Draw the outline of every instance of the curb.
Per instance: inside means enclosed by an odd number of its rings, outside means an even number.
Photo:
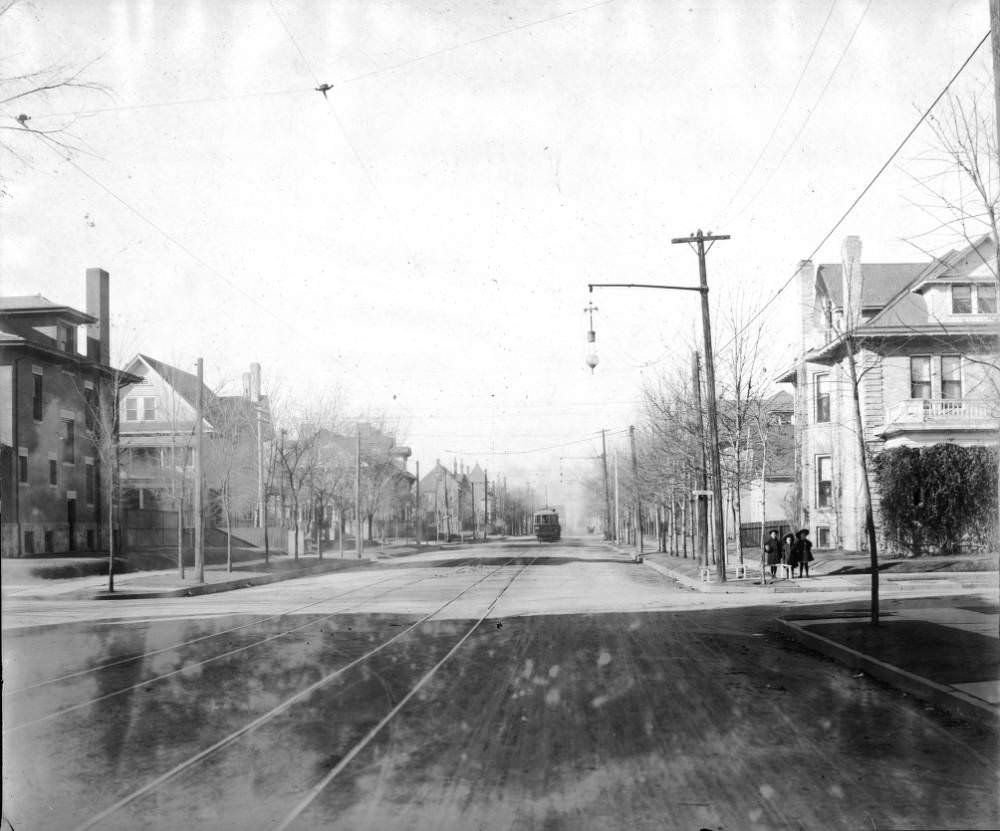
[[[993,706],[952,687],[940,684],[869,656],[815,633],[807,631],[808,627],[784,618],[778,618],[778,622],[782,624],[800,644],[811,650],[818,652],[852,669],[861,671],[913,697],[927,702],[940,709],[973,721],[992,720],[994,726],[1000,726],[1000,707]]]
[[[153,589],[138,589],[130,591],[126,588],[114,591],[83,592],[75,596],[79,599],[106,600],[123,600],[186,597],[226,592],[284,581],[319,574],[373,567],[376,561],[366,558],[348,568],[340,567],[332,568],[326,565],[314,566],[286,572],[259,575],[212,583],[207,583],[172,589],[157,590]]]

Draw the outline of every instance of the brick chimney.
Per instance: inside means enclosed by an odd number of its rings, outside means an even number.
[[[841,249],[843,292],[844,322],[845,329],[853,329],[861,323],[863,280],[863,274],[861,264],[862,243],[859,236],[848,236],[843,241]]]
[[[250,374],[251,378],[250,385],[250,397],[253,402],[259,402],[261,398],[261,365],[255,362],[250,364]]]
[[[801,326],[800,335],[800,349],[805,352],[822,344],[823,340],[822,334],[817,330],[815,322],[815,269],[812,260],[801,260],[798,265],[796,276],[799,292],[799,314]]]
[[[87,356],[105,366],[110,365],[110,322],[109,299],[109,273],[99,268],[86,269],[86,312],[97,319],[96,323],[87,325]]]

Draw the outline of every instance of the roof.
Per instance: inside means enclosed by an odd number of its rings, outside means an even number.
[[[862,287],[862,308],[883,308],[895,297],[927,269],[927,262],[921,263],[862,263],[863,282]],[[841,264],[823,264],[817,267],[816,276],[823,284],[834,308],[840,308],[843,304],[843,280]]]
[[[0,297],[0,313],[13,316],[32,316],[39,315],[64,317],[78,324],[96,323],[98,319],[72,307],[52,302],[40,294],[34,295],[25,295]]]
[[[141,353],[135,357],[145,363],[165,380],[191,407],[197,407],[198,391],[198,376]],[[218,397],[202,382],[202,400],[205,407],[216,401]]]

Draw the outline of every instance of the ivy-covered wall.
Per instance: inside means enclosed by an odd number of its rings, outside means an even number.
[[[947,443],[921,447],[898,447],[878,453],[874,459],[876,476],[881,490],[882,521],[886,540],[914,556],[930,553],[953,554],[968,548],[996,550],[998,541],[997,483],[997,449],[980,446],[965,447]]]

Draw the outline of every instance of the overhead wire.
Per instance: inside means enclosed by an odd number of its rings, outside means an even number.
[[[777,163],[754,194],[738,213],[733,216],[729,221],[734,221],[744,214],[753,204],[763,191],[770,183],[796,145],[835,77],[852,44],[855,37],[872,4],[873,0],[869,0],[862,12],[835,65],[829,74],[813,106],[807,110],[807,115]]]
[[[477,44],[506,35],[594,9],[615,2],[615,0],[599,0],[601,1],[553,15],[513,26],[398,62],[384,67],[380,67],[352,76],[334,81],[334,86],[352,83],[397,70]],[[33,117],[39,118],[76,116],[81,117],[113,112],[212,103],[219,103],[263,97],[311,93],[315,88],[296,87],[291,89],[241,93],[229,96],[215,96],[138,104],[45,114]]]
[[[842,224],[873,186],[934,109],[990,36],[988,30],[963,62],[885,161],[847,208],[804,260],[811,260]],[[757,320],[787,287],[791,284],[798,272],[797,268],[778,289],[746,322],[719,350],[720,352],[732,344],[753,322]]]
[[[832,0],[824,22],[814,42],[805,62],[780,114],[763,146],[748,172],[733,192],[728,201],[720,213],[720,217],[724,217],[738,195],[750,180],[772,143],[794,99],[805,76],[830,21],[838,0]],[[719,227],[725,223],[721,220],[713,222],[711,227]]]
[[[598,432],[585,438],[558,444],[526,450],[502,450],[482,451],[456,450],[445,448],[443,452],[464,456],[478,456],[489,455],[502,456],[527,455],[580,444],[597,440],[602,435]],[[608,437],[628,433],[628,427],[604,431],[604,435]]]

